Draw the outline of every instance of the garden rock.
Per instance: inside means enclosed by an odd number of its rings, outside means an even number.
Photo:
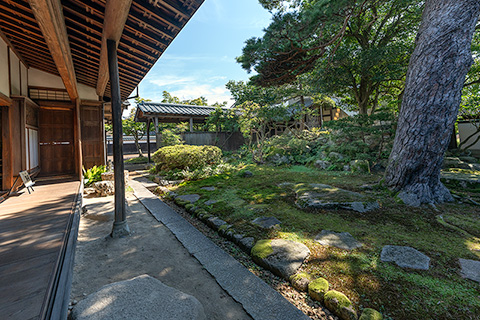
[[[362,247],[362,243],[358,242],[350,233],[346,232],[337,233],[332,231],[323,230],[315,237],[315,241],[325,246],[331,246],[347,250],[352,250],[357,248]]]
[[[182,320],[202,320],[206,319],[203,307],[199,301],[194,297],[171,287],[165,285],[160,281],[147,275],[142,275],[129,280],[114,283],[104,286],[98,291],[89,295],[74,306],[71,315],[71,319],[76,320],[101,320],[106,319],[127,320],[131,319]]]
[[[114,182],[112,181],[100,181],[94,183],[93,186],[97,193],[101,196],[106,196],[113,195],[114,193]]]
[[[215,200],[209,200],[204,203],[206,206],[209,206],[218,202]]]
[[[344,165],[343,167],[343,171],[347,171],[345,172],[351,171],[350,165]]]
[[[354,160],[350,162],[351,171],[354,172],[365,173],[369,173],[370,171],[369,162],[366,160]]]
[[[83,192],[83,193],[85,196],[86,197],[91,197],[96,195],[97,194],[97,190],[95,188],[91,187],[87,188],[85,188]]]
[[[349,299],[342,293],[334,290],[329,290],[324,296],[324,302],[326,307],[335,314],[344,320],[357,320],[358,318],[356,311],[353,309],[353,305]]]
[[[362,313],[359,319],[360,320],[383,320],[383,316],[381,313],[374,309],[369,308],[365,308]]]
[[[272,271],[274,273],[288,280],[291,275],[295,274],[305,260],[310,255],[310,250],[304,244],[290,240],[278,239],[274,239],[272,240],[261,240],[256,243],[251,252],[253,260],[257,263]]]
[[[289,164],[291,163],[290,158],[284,155],[282,156],[278,154],[273,155],[275,156],[270,157],[269,161],[275,164],[276,165],[280,166],[281,165]]]
[[[463,278],[472,280],[480,283],[480,261],[464,259],[460,258],[459,261],[461,268],[461,275]]]
[[[109,171],[101,174],[102,181],[114,181],[114,173],[113,171]],[[129,172],[128,170],[124,170],[124,174],[125,184],[128,184],[129,176]]]
[[[208,186],[200,188],[203,190],[210,191],[214,191],[217,189],[213,186]]]
[[[250,253],[254,245],[254,243],[255,241],[253,237],[244,237],[239,241],[238,245],[245,251],[249,253]]]
[[[207,220],[207,224],[216,230],[217,230],[222,226],[227,224],[226,222],[221,219],[217,217],[212,217]]]
[[[197,202],[200,198],[200,195],[196,194],[189,194],[185,195],[178,196],[175,198],[182,201],[186,201],[193,204],[193,203]]]
[[[428,270],[429,268],[430,258],[416,249],[409,247],[405,246],[385,245],[382,250],[380,259],[384,262],[394,262],[399,266],[403,268],[407,268],[423,270]]]
[[[322,160],[316,160],[314,164],[317,169],[324,170],[328,169],[331,165],[332,164],[328,161]]]
[[[329,284],[327,280],[323,278],[318,278],[314,280],[308,285],[308,292],[311,297],[315,300],[320,302],[324,302],[324,297],[327,292],[328,292],[329,288]]]
[[[258,217],[252,221],[252,223],[264,229],[275,228],[275,227],[280,225],[282,223],[277,218],[273,217]]]
[[[296,190],[296,203],[298,207],[305,209],[344,209],[364,213],[374,210],[379,209],[379,203],[375,200],[369,198],[359,193],[346,190],[323,184],[300,184],[295,186]]]
[[[242,172],[241,171],[240,176],[244,178],[248,178],[253,176],[253,173],[250,171],[248,170],[246,170]]]
[[[328,158],[329,158],[334,161],[339,161],[344,159],[344,156],[342,154],[335,152],[334,153],[333,151],[328,154]]]
[[[309,284],[312,282],[313,278],[311,274],[305,272],[301,272],[291,276],[289,280],[294,288],[301,291],[307,291],[308,289]]]

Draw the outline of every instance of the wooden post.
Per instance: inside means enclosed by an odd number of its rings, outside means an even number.
[[[193,118],[190,118],[190,132],[193,132]]]
[[[12,107],[10,106],[8,107],[0,107],[0,111],[2,112],[2,135],[3,167],[3,175],[2,179],[3,183],[3,190],[9,190],[13,185],[13,175],[14,177],[13,168],[13,163],[12,140],[12,132],[13,124]]]
[[[152,162],[151,161],[151,155],[150,138],[150,129],[149,131],[150,125],[150,118],[147,118],[147,145],[148,159],[148,163]]]
[[[111,237],[115,238],[127,235],[130,233],[126,219],[125,200],[125,186],[124,173],[123,150],[122,121],[122,106],[120,94],[120,89],[117,54],[117,45],[115,40],[107,40],[108,62],[110,80],[111,92],[112,123],[113,125],[113,151],[114,165],[115,203],[115,218],[111,235]]]

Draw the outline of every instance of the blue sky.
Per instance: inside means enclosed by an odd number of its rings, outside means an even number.
[[[240,55],[245,41],[254,36],[261,36],[264,28],[268,26],[271,17],[269,12],[264,9],[258,4],[258,0],[206,0],[200,8],[179,34],[139,85],[139,92],[141,97],[160,102],[162,98],[162,92],[165,90],[182,99],[190,99],[202,96],[207,98],[209,104],[226,101],[229,107],[233,102],[228,91],[224,86],[230,80],[247,80],[250,75],[234,60]]]

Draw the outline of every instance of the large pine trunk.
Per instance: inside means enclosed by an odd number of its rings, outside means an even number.
[[[466,74],[473,61],[470,50],[473,32],[480,12],[480,0],[427,0],[422,18],[422,22],[417,36],[415,49],[410,60],[406,79],[406,83],[396,135],[385,177],[387,187],[399,192],[398,196],[408,205],[417,206],[422,204],[439,203],[452,200],[450,192],[440,181],[440,172],[443,163],[443,159],[457,115]]]

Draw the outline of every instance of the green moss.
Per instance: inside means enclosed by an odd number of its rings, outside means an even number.
[[[324,301],[324,297],[327,292],[329,288],[329,284],[327,280],[323,278],[318,278],[314,280],[308,285],[308,292],[309,294],[314,300],[322,302]]]
[[[226,225],[222,225],[218,230],[220,232],[225,232],[228,228],[230,226]]]
[[[306,272],[300,272],[290,276],[290,278],[289,279],[293,287],[301,291],[306,291],[308,290],[308,286],[311,282],[313,280],[313,276],[310,274]]]
[[[194,206],[193,204],[189,203],[185,205],[185,209],[190,212],[191,210]]]
[[[383,317],[381,313],[374,309],[369,308],[365,308],[367,309],[364,309],[362,314],[359,320],[383,320]]]
[[[251,254],[253,257],[257,257],[261,259],[264,259],[273,253],[273,249],[271,245],[271,240],[267,239],[269,240],[259,240],[252,249]]]
[[[328,309],[337,314],[339,314],[341,309],[344,308],[348,308],[352,306],[352,302],[342,293],[338,291],[334,290],[329,290],[331,291],[326,292],[324,296],[325,305],[326,305]],[[332,301],[336,300],[337,302],[335,303]]]
[[[175,198],[175,203],[180,206],[186,206],[186,205],[191,203],[188,201],[182,200],[178,198]]]

